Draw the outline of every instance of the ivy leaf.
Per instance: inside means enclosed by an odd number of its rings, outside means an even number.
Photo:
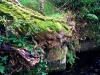
[[[16,38],[13,38],[13,43],[14,43],[18,40]]]
[[[28,48],[30,52],[31,51],[34,49],[30,47]]]
[[[3,75],[4,73],[4,65],[3,67],[1,62],[0,65],[0,71]]]
[[[3,75],[4,71],[4,67],[2,66],[0,66],[0,71]]]
[[[37,68],[38,72],[42,71],[41,70],[41,68]]]
[[[21,43],[23,44],[21,45],[26,46],[26,43],[24,42]]]
[[[41,64],[43,61],[44,60],[40,60]]]
[[[38,50],[38,53],[42,53],[42,50]]]
[[[34,52],[32,51],[31,50],[31,55],[34,56]]]
[[[42,72],[42,75],[47,75],[49,73]]]
[[[15,37],[11,37],[10,39],[9,37],[9,41],[13,41],[15,43],[17,39]]]
[[[20,43],[19,42],[18,47],[21,47],[22,45],[22,43]]]
[[[1,58],[1,61],[5,63],[6,65],[7,56],[5,56]]]

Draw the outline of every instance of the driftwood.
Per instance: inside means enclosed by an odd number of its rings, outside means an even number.
[[[40,62],[40,56],[42,56],[38,53],[35,53],[33,57],[30,53],[30,52],[24,49],[20,49],[19,47],[19,49],[15,49],[12,47],[8,45],[2,45],[0,48],[0,57],[6,56],[7,58],[7,62],[8,60],[7,64],[11,65],[9,66],[10,68],[10,73],[17,72],[18,72],[25,68],[29,69],[33,66]],[[42,55],[43,57],[43,54]]]

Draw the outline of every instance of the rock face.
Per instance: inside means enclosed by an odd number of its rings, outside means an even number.
[[[96,47],[97,49],[99,44],[96,42],[90,41],[86,41],[84,42],[80,42],[80,45],[77,46],[79,46],[78,50],[76,47],[76,51],[78,52],[82,52],[92,50],[90,51],[95,50]]]

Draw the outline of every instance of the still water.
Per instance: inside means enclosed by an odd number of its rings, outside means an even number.
[[[87,52],[78,53],[76,54],[78,58],[73,66],[74,67],[69,68],[71,67],[67,67],[69,66],[68,64],[65,71],[53,72],[48,74],[51,75],[100,75],[100,49],[99,51],[95,51]]]

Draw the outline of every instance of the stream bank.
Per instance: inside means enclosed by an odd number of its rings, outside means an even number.
[[[79,53],[77,52],[76,54],[78,58],[79,59],[76,59],[75,63],[71,68],[67,66],[69,66],[68,63],[65,71],[54,72],[47,74],[50,75],[100,75],[100,50],[96,49],[98,50],[90,51],[88,51]]]

